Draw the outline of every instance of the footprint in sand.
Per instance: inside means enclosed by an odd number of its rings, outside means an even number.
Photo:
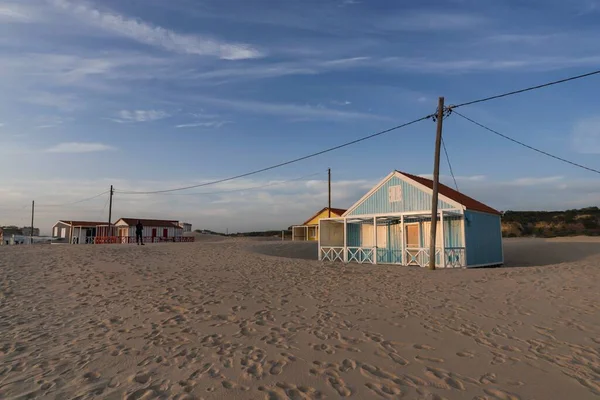
[[[388,356],[396,363],[402,366],[405,366],[409,364],[409,361],[399,355],[395,353],[389,353]]]
[[[456,353],[457,356],[465,358],[474,358],[475,354],[467,351],[463,351],[465,352],[460,352]]]
[[[492,397],[493,399],[502,400],[520,400],[520,397],[515,394],[514,394],[497,389],[485,389],[484,392],[488,395]]]
[[[415,360],[422,362],[427,362],[444,363],[445,360],[441,358],[429,357],[425,357],[417,355],[417,356],[413,357],[415,358]]]
[[[146,384],[147,383],[151,380],[151,376],[149,372],[145,371],[141,371],[131,378],[132,381],[142,384]]]
[[[346,372],[351,370],[355,370],[357,368],[357,364],[356,361],[349,359],[345,359],[339,368],[340,372]]]
[[[412,346],[416,349],[421,350],[435,350],[435,348],[431,346],[424,344],[415,344]]]
[[[497,382],[497,378],[496,374],[492,373],[488,373],[484,375],[479,379],[479,381],[480,383],[485,385],[498,383]]]
[[[287,365],[285,361],[274,361],[271,366],[270,371],[269,371],[271,375],[280,375],[283,371],[284,366]]]
[[[366,383],[365,386],[378,395],[383,398],[387,399],[391,399],[398,398],[402,395],[402,391],[398,388],[394,387],[390,387],[383,384]]]

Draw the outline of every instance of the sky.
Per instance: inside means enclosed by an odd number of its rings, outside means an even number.
[[[193,223],[193,228],[233,232],[284,228],[301,223],[327,204],[327,169],[331,167],[333,207],[347,208],[394,169],[420,175],[432,175],[436,124],[431,119],[327,154],[223,184],[160,195],[136,195],[123,192],[160,190],[200,184],[250,172],[316,152],[434,113],[440,95],[451,105],[591,71],[600,68],[600,0],[445,0],[403,1],[381,0],[81,0],[0,0],[0,160],[0,225],[30,225],[32,200],[36,200],[36,225],[47,234],[58,219],[108,220],[108,188],[114,184],[113,222],[118,217],[170,218]],[[459,190],[500,210],[556,210],[600,205],[600,176],[528,150],[452,115],[444,121],[444,140]],[[600,114],[597,97],[600,75],[544,89],[461,108],[460,112],[504,134],[562,157],[600,170]],[[442,182],[454,187],[446,156],[441,161]]]

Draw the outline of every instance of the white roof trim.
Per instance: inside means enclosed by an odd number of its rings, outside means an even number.
[[[343,217],[349,216],[353,211],[378,190],[394,176],[408,183],[429,194],[429,195],[433,195],[433,191],[426,186],[416,181],[396,170],[389,174],[384,178],[366,194],[359,200],[350,207],[342,216]],[[454,206],[459,209],[464,210],[467,208],[462,204],[441,194],[438,194],[438,199]]]
[[[433,190],[426,186],[418,182],[403,174],[399,171],[395,171],[396,176],[401,179],[408,183],[412,184],[420,189],[433,196]],[[440,193],[438,193],[438,200],[441,200],[445,202],[453,205],[460,209],[464,210],[467,208],[463,204]]]
[[[350,214],[369,197],[385,184],[389,179],[393,177],[396,172],[395,170],[394,172],[393,172],[389,174],[384,178],[375,186],[361,198],[348,209],[342,216],[342,217],[346,217]]]

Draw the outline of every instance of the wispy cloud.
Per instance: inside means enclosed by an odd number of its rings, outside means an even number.
[[[249,45],[223,42],[217,39],[207,38],[196,35],[183,34],[136,19],[129,18],[120,14],[102,11],[83,1],[73,2],[69,0],[49,0],[55,7],[71,13],[84,22],[147,45],[159,47],[172,52],[197,55],[218,57],[222,59],[233,60],[249,59],[262,57],[264,53]]]
[[[215,106],[231,109],[243,112],[301,118],[310,119],[333,120],[354,120],[361,119],[384,120],[389,120],[388,117],[368,113],[336,110],[324,107],[317,107],[306,105],[283,104],[275,103],[268,103],[256,101],[236,100],[224,99],[205,97],[197,97],[198,101],[209,103]]]
[[[509,59],[489,59],[477,58],[448,60],[439,60],[420,58],[394,57],[389,57],[384,59],[379,62],[379,66],[386,68],[390,68],[418,73],[454,74],[459,73],[467,73],[471,72],[523,70],[532,71],[547,71],[572,67],[583,66],[597,66],[600,62],[600,56],[570,57],[548,57],[544,56],[536,57],[525,56],[521,58]]]
[[[551,176],[547,177],[528,177],[520,178],[507,182],[508,185],[523,186],[532,186],[541,185],[554,184],[563,180],[565,178],[562,176]]]
[[[108,151],[115,150],[115,148],[106,144],[98,143],[73,142],[61,143],[55,146],[49,148],[44,151],[50,153],[86,153]]]
[[[21,4],[14,3],[10,2],[0,3],[0,22],[7,23],[15,22],[22,23],[26,23],[33,22],[38,19],[38,14],[31,9]]]
[[[176,125],[175,127],[178,128],[193,128],[197,127],[214,128],[219,128],[226,124],[231,123],[231,121],[211,121],[209,122],[200,122],[185,124]]]
[[[167,112],[160,110],[136,110],[132,111],[126,110],[121,110],[118,114],[118,118],[112,119],[115,122],[121,123],[144,122],[149,122],[158,120],[166,118],[170,116]]]
[[[335,101],[331,101],[331,104],[339,106],[347,106],[352,104],[351,102],[346,100],[347,101],[337,101],[333,100]]]
[[[507,33],[501,34],[493,35],[483,39],[483,42],[488,43],[495,43],[518,44],[538,45],[565,36],[562,34],[553,33],[549,34],[524,34],[518,33],[512,34]]]
[[[600,116],[593,116],[595,117],[584,118],[576,123],[572,131],[572,138],[574,147],[577,152],[584,154],[600,154]]]
[[[22,100],[23,102],[48,108],[52,108],[68,112],[83,108],[83,104],[79,101],[77,95],[72,94],[45,92],[34,92],[26,95]]]
[[[474,175],[470,176],[455,176],[454,178],[459,182],[480,182],[484,181],[488,178],[483,175]],[[454,187],[453,181],[453,177],[449,175],[440,175],[440,181],[445,182],[452,187]],[[433,178],[433,174],[419,174],[418,176],[429,179]]]
[[[447,12],[449,11],[437,12],[427,10],[404,13],[388,17],[378,21],[377,26],[383,29],[397,31],[431,31],[454,30],[466,30],[481,26],[486,23],[487,19],[479,15],[467,13]]]

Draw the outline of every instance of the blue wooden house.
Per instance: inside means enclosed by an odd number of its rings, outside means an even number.
[[[428,266],[430,258],[430,232],[431,226],[432,180],[395,170],[385,178],[351,207],[340,218],[324,218],[319,221],[319,260],[365,263]],[[501,230],[501,213],[480,202],[440,183],[439,188],[435,261],[438,268],[476,267],[500,265],[504,263]]]

